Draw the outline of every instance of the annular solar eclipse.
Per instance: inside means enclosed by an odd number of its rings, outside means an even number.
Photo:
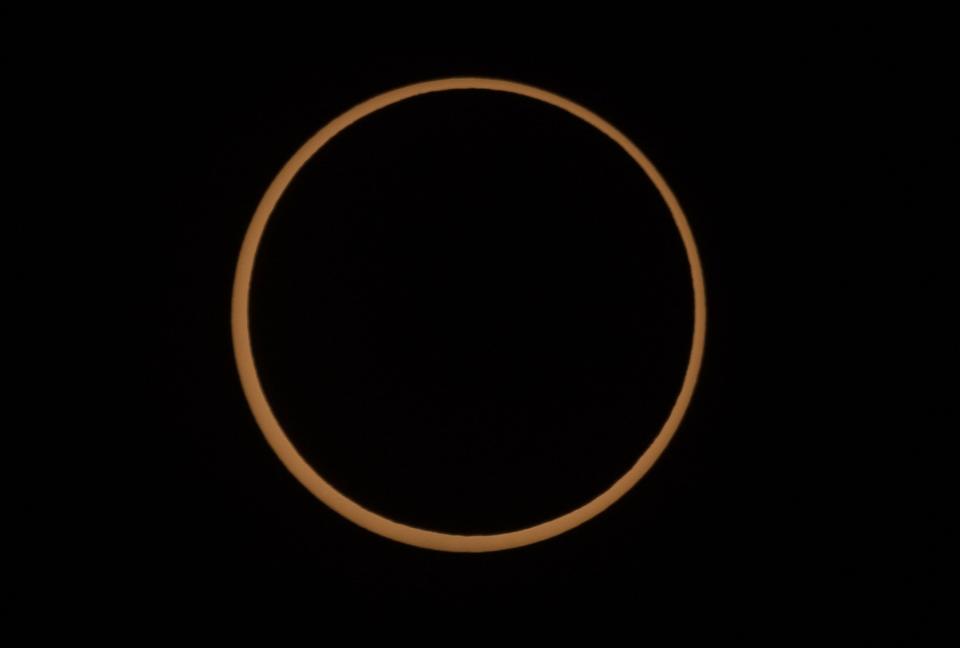
[[[500,79],[462,77],[434,80],[405,86],[376,96],[357,105],[334,119],[310,138],[280,170],[258,205],[243,241],[234,279],[232,307],[232,336],[235,355],[243,391],[254,416],[268,442],[288,470],[316,497],[339,514],[367,530],[396,541],[428,549],[453,552],[486,552],[514,548],[542,541],[572,529],[601,513],[624,495],[646,474],[661,455],[677,430],[691,400],[703,358],[706,326],[706,304],[703,274],[693,234],[681,206],[664,179],[646,156],[623,133],[591,111],[563,97],[529,85]],[[376,111],[417,96],[459,90],[482,90],[515,94],[552,105],[586,122],[608,137],[626,152],[653,183],[668,207],[681,237],[689,264],[694,310],[692,341],[684,378],[669,415],[655,438],[631,467],[606,490],[587,503],[554,519],[522,529],[487,535],[456,535],[402,524],[362,507],[332,486],[298,452],[274,414],[259,378],[251,342],[249,304],[250,291],[257,253],[263,234],[276,205],[295,176],[311,157],[339,133]]]

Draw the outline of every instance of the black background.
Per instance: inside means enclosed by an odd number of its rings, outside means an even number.
[[[297,596],[308,607],[328,597],[359,606],[443,601],[476,611],[599,604],[645,622],[681,605],[701,620],[753,612],[801,626],[836,617],[865,623],[881,614],[922,611],[906,632],[920,631],[945,601],[933,586],[945,579],[947,469],[939,446],[950,436],[948,387],[936,369],[956,348],[947,338],[947,255],[957,134],[947,85],[954,61],[935,36],[837,28],[806,38],[754,37],[702,43],[702,47],[607,51],[547,47],[522,53],[463,47],[433,51],[388,50],[291,60],[229,49],[193,53],[158,45],[117,64],[115,49],[60,64],[46,82],[62,101],[87,101],[88,128],[68,154],[75,170],[106,158],[118,188],[110,220],[93,235],[110,267],[97,293],[132,316],[108,332],[98,353],[121,360],[105,371],[128,407],[116,415],[121,443],[98,449],[99,514],[81,522],[98,549],[95,574],[116,576],[119,591],[145,595],[173,588],[185,598],[267,600]],[[527,548],[482,555],[443,554],[405,546],[370,534],[329,511],[291,477],[266,445],[244,401],[233,360],[229,324],[233,267],[252,212],[278,169],[314,131],[357,102],[396,86],[446,76],[492,76],[536,85],[584,104],[625,132],[661,170],[687,212],[703,259],[708,305],[706,356],[693,402],[676,437],[654,469],[624,498],[599,517],[560,537]],[[649,184],[613,146],[571,118],[523,99],[467,92],[457,97],[419,99],[355,125],[306,167],[270,223],[255,273],[252,316],[255,350],[279,417],[314,465],[361,502],[400,520],[458,532],[492,532],[544,520],[588,499],[629,465],[665,415],[682,374],[691,323],[689,285],[676,232]]]

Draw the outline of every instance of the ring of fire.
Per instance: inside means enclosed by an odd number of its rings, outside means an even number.
[[[646,156],[622,133],[596,114],[565,98],[529,85],[498,79],[464,77],[442,79],[412,84],[376,96],[355,106],[330,122],[309,139],[282,168],[267,190],[256,210],[243,241],[234,279],[232,306],[232,336],[235,355],[243,391],[254,416],[268,442],[288,470],[315,496],[339,514],[367,530],[396,541],[428,549],[455,552],[485,552],[514,548],[542,541],[566,532],[601,513],[629,491],[650,469],[663,452],[678,428],[692,397],[703,358],[706,326],[706,304],[703,274],[693,234],[678,201],[663,178]],[[341,131],[378,110],[413,97],[443,91],[477,89],[512,93],[550,104],[588,123],[618,144],[641,168],[654,184],[668,207],[680,234],[689,263],[694,297],[694,322],[691,349],[682,385],[668,417],[658,434],[632,467],[605,491],[584,505],[551,520],[524,529],[488,535],[457,535],[409,526],[389,519],[364,508],[337,490],[314,470],[295,448],[274,414],[266,397],[256,369],[249,328],[249,296],[257,250],[271,214],[292,179],[314,154]]]

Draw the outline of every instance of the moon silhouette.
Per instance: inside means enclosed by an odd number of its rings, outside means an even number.
[[[235,357],[244,394],[255,418],[267,441],[289,471],[322,502],[347,519],[372,532],[396,541],[428,549],[451,552],[486,552],[510,549],[543,541],[575,528],[604,511],[631,489],[650,469],[661,455],[676,432],[691,401],[703,358],[706,326],[706,303],[703,273],[693,234],[677,198],[651,162],[625,135],[595,113],[559,95],[525,84],[499,79],[463,77],[442,79],[412,84],[381,94],[359,104],[334,119],[310,138],[280,170],[258,205],[243,241],[234,278],[232,305],[232,334]],[[484,535],[462,535],[439,532],[399,523],[364,508],[333,487],[297,451],[271,409],[257,373],[249,329],[249,295],[258,247],[270,217],[281,197],[295,176],[311,157],[340,132],[367,116],[390,105],[421,95],[456,90],[486,90],[516,94],[550,104],[588,123],[619,145],[650,178],[668,207],[681,236],[689,264],[694,298],[694,323],[691,348],[683,381],[670,413],[658,434],[629,470],[605,491],[587,503],[552,520],[514,531]]]

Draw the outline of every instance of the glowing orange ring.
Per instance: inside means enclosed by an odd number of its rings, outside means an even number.
[[[563,97],[525,84],[488,78],[447,78],[408,85],[374,97],[352,108],[333,120],[309,139],[284,166],[269,187],[257,208],[243,242],[235,275],[232,309],[233,344],[243,390],[257,422],[269,443],[289,471],[322,502],[349,520],[370,531],[399,542],[430,549],[455,552],[482,552],[508,549],[535,543],[566,532],[604,511],[634,486],[659,458],[677,429],[692,397],[703,357],[706,325],[705,291],[701,265],[692,232],[678,201],[661,175],[643,153],[623,134],[596,114]],[[341,493],[319,475],[296,450],[273,413],[265,395],[256,370],[249,331],[249,294],[256,253],[269,218],[280,198],[296,174],[317,151],[339,133],[361,119],[383,108],[410,98],[434,92],[479,89],[512,93],[541,101],[566,111],[595,127],[623,148],[651,179],[668,206],[681,236],[690,266],[694,298],[694,326],[691,351],[682,386],[668,418],[655,438],[633,466],[607,490],[583,506],[549,521],[519,530],[489,535],[457,535],[421,529],[393,521],[364,508]]]

